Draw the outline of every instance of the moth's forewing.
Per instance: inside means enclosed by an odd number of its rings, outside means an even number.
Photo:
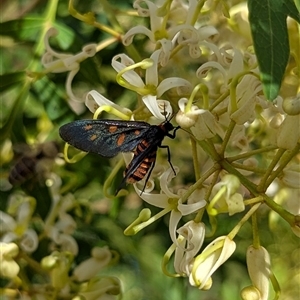
[[[145,122],[129,121],[103,120],[78,120],[64,125],[60,128],[59,132],[62,139],[71,145],[83,151],[95,153],[105,157],[112,157],[116,155],[120,152],[129,152],[134,150],[151,125]]]

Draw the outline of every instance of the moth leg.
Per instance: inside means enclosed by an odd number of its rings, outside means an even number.
[[[158,147],[162,148],[166,148],[167,149],[168,157],[168,161],[173,171],[175,176],[176,176],[176,173],[174,168],[171,162],[171,156],[169,146],[165,145],[161,145]]]
[[[149,179],[153,169],[155,165],[155,161],[154,161],[151,166],[147,174],[145,181],[145,183],[140,195],[142,195],[146,187],[147,183]]]
[[[173,139],[176,137],[176,132],[179,128],[180,130],[180,126],[176,126],[178,127],[174,128],[174,130],[172,134],[170,133],[165,134],[170,138]]]

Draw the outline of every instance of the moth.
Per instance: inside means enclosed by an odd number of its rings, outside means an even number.
[[[60,135],[63,140],[76,148],[86,152],[95,153],[107,158],[111,158],[122,152],[133,152],[133,158],[124,171],[124,177],[115,194],[127,184],[132,184],[141,180],[147,175],[142,193],[144,190],[155,164],[158,148],[166,148],[168,155],[168,161],[175,175],[176,174],[171,162],[169,146],[161,144],[166,136],[174,140],[177,131],[180,127],[175,127],[167,120],[158,125],[152,125],[146,122],[140,121],[130,121],[103,119],[98,120],[79,120],[63,125],[59,130]]]

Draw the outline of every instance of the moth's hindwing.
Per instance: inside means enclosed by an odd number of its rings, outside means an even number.
[[[151,125],[145,122],[131,121],[126,121],[106,120],[78,120],[64,125],[60,128],[59,132],[62,139],[74,147],[86,152],[90,152],[98,154],[104,157],[112,157],[116,155],[120,152],[128,152],[133,151],[144,137]]]

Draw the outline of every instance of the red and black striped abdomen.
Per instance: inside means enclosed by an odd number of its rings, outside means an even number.
[[[139,181],[143,179],[151,167],[153,163],[155,163],[157,151],[157,147],[156,147],[149,152],[149,147],[152,147],[151,146],[147,140],[142,140],[138,145],[134,152],[134,156],[132,161],[126,168],[125,173],[124,171],[124,175],[125,177],[130,169],[131,169],[136,157],[140,157],[143,152],[145,153],[148,152],[144,157],[139,163],[134,171],[129,173],[126,182],[132,184]]]

